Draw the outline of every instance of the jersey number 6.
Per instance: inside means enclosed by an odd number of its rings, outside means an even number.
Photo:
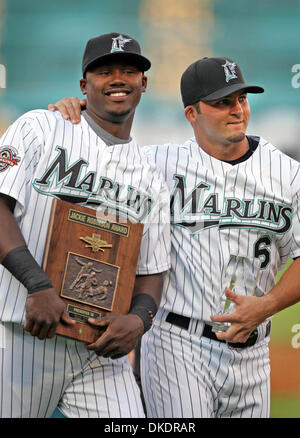
[[[261,259],[261,269],[263,269],[267,267],[270,261],[270,248],[272,241],[270,237],[268,236],[263,236],[257,240],[254,246],[254,256]]]

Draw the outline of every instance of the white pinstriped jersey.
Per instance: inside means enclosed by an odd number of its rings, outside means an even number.
[[[51,205],[54,196],[64,200],[102,209],[108,208],[110,213],[117,209],[121,215],[133,221],[144,222],[144,230],[138,264],[137,273],[141,275],[153,274],[165,271],[169,268],[169,195],[166,186],[154,166],[149,164],[144,154],[133,140],[126,144],[107,146],[93,130],[83,117],[80,124],[74,125],[62,118],[60,114],[42,110],[36,110],[27,113],[19,118],[3,135],[0,142],[0,192],[16,199],[15,216],[29,249],[37,261],[41,263],[42,259]],[[25,305],[27,290],[6,270],[0,265],[0,320],[5,321],[20,322],[24,321]]]
[[[163,173],[171,194],[171,260],[172,268],[165,281],[161,309],[204,321],[210,322],[210,316],[217,313],[221,295],[227,285],[225,275],[230,255],[237,255],[245,257],[258,257],[261,262],[261,270],[258,277],[256,295],[266,294],[273,287],[277,270],[283,266],[289,256],[295,258],[300,256],[300,206],[299,202],[300,182],[300,164],[284,154],[262,138],[254,137],[260,143],[254,153],[246,160],[235,165],[215,159],[202,150],[197,144],[195,139],[188,140],[184,145],[171,144],[145,147],[145,151]]]

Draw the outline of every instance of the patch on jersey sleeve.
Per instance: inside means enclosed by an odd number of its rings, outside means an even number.
[[[17,165],[21,158],[18,156],[18,152],[14,147],[10,146],[2,146],[0,149],[0,172],[2,172],[6,170],[10,167]]]

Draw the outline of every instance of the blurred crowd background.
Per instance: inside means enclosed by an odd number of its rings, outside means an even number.
[[[134,134],[141,145],[168,142],[182,142],[192,135],[192,130],[185,119],[179,91],[180,77],[185,68],[197,59],[206,56],[225,56],[231,58],[239,64],[247,82],[263,86],[265,94],[249,96],[252,112],[249,133],[260,135],[296,159],[300,160],[299,136],[300,132],[300,0],[146,0],[0,0],[0,133],[21,114],[34,108],[47,108],[48,103],[54,103],[63,96],[81,96],[79,85],[83,50],[88,39],[103,33],[118,32],[131,35],[140,41],[144,53],[152,62],[152,69],[147,73],[149,84],[136,115],[133,130]],[[300,323],[300,307],[297,305],[275,318],[272,342],[274,376],[289,376],[291,383],[286,383],[273,380],[272,416],[300,416],[300,350],[291,346],[292,327]],[[286,358],[289,353],[291,359],[289,363]],[[292,374],[291,365],[297,370]]]
[[[138,111],[134,128],[136,137],[142,144],[182,141],[191,135],[191,130],[185,119],[179,93],[180,76],[189,64],[204,56],[226,56],[234,59],[241,67],[248,82],[262,85],[265,89],[264,95],[250,96],[252,111],[250,131],[264,136],[292,155],[300,158],[299,138],[300,92],[297,75],[300,70],[300,0],[208,0],[43,0],[0,0],[0,63],[6,67],[6,90],[0,89],[1,118],[4,123],[13,120],[22,113],[33,108],[46,108],[48,104],[64,96],[80,96],[81,58],[87,40],[102,33],[114,31],[135,36],[141,43],[145,54],[152,62],[152,68],[148,73],[149,85]]]

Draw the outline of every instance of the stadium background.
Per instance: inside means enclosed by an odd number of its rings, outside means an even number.
[[[0,133],[23,112],[36,108],[47,108],[48,103],[53,103],[63,96],[80,96],[79,84],[81,59],[86,40],[99,34],[114,31],[135,36],[142,44],[144,54],[152,60],[152,68],[147,74],[149,79],[148,92],[144,95],[136,116],[133,132],[140,144],[161,143],[171,141],[180,142],[185,140],[193,133],[185,120],[179,94],[179,78],[185,67],[198,58],[205,56],[228,56],[237,61],[245,73],[246,81],[265,87],[264,95],[250,96],[252,115],[249,132],[261,135],[295,158],[300,160],[299,136],[300,92],[297,73],[300,68],[300,25],[300,0],[294,0],[206,0],[96,0],[0,0]],[[300,339],[295,344],[296,334],[291,331],[300,323],[300,305],[298,304],[274,316],[271,343],[272,390],[271,417],[300,417],[300,347]]]

